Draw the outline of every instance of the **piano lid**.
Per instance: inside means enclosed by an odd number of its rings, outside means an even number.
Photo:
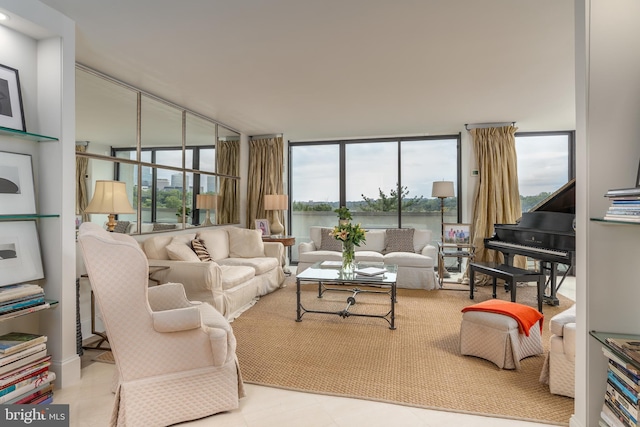
[[[568,213],[575,214],[575,178],[568,182],[559,189],[530,209],[529,212],[540,211],[544,211]]]

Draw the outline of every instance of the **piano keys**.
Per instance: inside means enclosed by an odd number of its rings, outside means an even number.
[[[544,302],[551,305],[558,305],[557,291],[572,267],[575,251],[575,180],[571,180],[559,190],[524,214],[516,224],[494,224],[495,233],[492,237],[484,239],[484,248],[496,250],[504,254],[505,264],[513,265],[513,257],[518,254],[540,261],[541,270],[548,273],[549,278],[545,287]],[[561,280],[557,284],[558,270],[558,264],[567,265]],[[545,291],[549,287],[549,294]]]

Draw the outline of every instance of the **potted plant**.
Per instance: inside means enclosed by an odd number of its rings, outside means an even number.
[[[338,215],[339,219],[339,224],[345,224],[352,220],[352,216],[349,209],[345,206],[342,206],[338,208],[333,211]]]

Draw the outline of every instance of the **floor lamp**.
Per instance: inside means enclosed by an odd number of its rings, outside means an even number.
[[[270,227],[271,233],[275,235],[280,235],[284,234],[284,227],[280,221],[278,211],[282,211],[287,210],[288,206],[288,195],[283,195],[272,194],[264,196],[264,200],[265,210],[271,210],[276,211],[273,215],[273,221]]]
[[[454,189],[454,185],[453,181],[437,181],[433,182],[432,191],[432,197],[436,197],[440,199],[441,211],[441,242],[444,246],[445,241],[444,238],[444,199],[450,197],[455,197]],[[449,277],[449,273],[444,266],[444,261],[441,261],[443,265],[439,266],[439,273],[442,274],[442,277]]]

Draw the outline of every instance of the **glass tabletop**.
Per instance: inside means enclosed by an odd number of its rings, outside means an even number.
[[[297,279],[306,280],[313,280],[331,282],[338,282],[392,284],[396,282],[397,276],[397,265],[393,264],[358,262],[353,273],[344,273],[340,267],[342,262],[331,262],[324,261],[317,262],[296,276]],[[384,270],[381,274],[370,276],[363,274],[359,274],[358,271],[371,271],[367,268],[372,268]]]

